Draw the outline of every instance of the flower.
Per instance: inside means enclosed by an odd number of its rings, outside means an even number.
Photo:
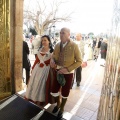
[[[42,63],[40,63],[40,67],[43,67],[45,65]]]

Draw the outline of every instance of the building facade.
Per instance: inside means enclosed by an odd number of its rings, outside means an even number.
[[[0,0],[0,99],[2,99],[18,91],[22,90],[22,51],[22,44],[23,36],[22,38],[23,30],[23,0]]]
[[[110,38],[108,44],[109,44],[108,46],[107,57],[105,70],[103,84],[101,93],[101,97],[99,107],[97,119],[100,120],[120,120],[120,0],[114,0],[114,5],[112,21],[112,32],[110,36]]]

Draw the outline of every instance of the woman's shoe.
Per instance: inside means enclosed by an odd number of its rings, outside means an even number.
[[[77,83],[77,87],[81,86],[80,85],[80,83]]]

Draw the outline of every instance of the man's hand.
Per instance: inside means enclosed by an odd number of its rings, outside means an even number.
[[[82,69],[83,68],[87,66],[87,62],[83,62],[81,65]]]
[[[67,68],[62,68],[58,70],[59,75],[60,74],[64,74],[68,73],[68,72]]]
[[[50,60],[50,65],[52,68],[56,68],[57,65],[55,63],[53,59]]]

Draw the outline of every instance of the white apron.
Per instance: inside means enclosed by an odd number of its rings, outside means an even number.
[[[41,52],[39,50],[38,54],[37,54],[40,61],[40,63],[37,63],[32,71],[32,75],[31,75],[28,87],[26,93],[26,98],[29,99],[33,100],[34,102],[38,101],[41,102],[45,102],[45,94],[46,82],[48,77],[50,66],[51,65],[45,66],[47,65],[43,62],[50,59],[51,58],[51,54],[52,53],[48,52],[44,55],[43,56],[39,53]],[[42,67],[40,67],[41,62],[43,64],[45,65]]]

